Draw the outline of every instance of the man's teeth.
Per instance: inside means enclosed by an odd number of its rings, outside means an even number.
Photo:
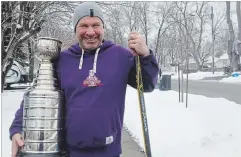
[[[94,41],[96,39],[94,38],[92,39],[86,39],[89,41]]]

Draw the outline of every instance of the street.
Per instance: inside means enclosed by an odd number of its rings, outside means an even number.
[[[192,94],[201,95],[203,95],[212,98],[222,98],[222,97],[239,104],[241,104],[241,84],[226,83],[222,83],[215,81],[206,81],[200,80],[202,81],[196,80],[189,80],[188,83],[188,92]],[[172,89],[173,90],[178,91],[178,80],[172,79],[171,83]],[[186,80],[184,80],[184,93],[186,90]]]

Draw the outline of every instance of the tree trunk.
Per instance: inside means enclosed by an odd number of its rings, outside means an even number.
[[[241,10],[240,1],[237,1],[236,4],[237,20],[238,22],[238,32],[237,36],[238,40],[237,45],[237,50],[240,57],[241,55]],[[239,62],[240,64],[240,59]],[[239,70],[241,70],[240,68]]]
[[[12,39],[15,41],[11,41],[11,45],[8,50],[7,48],[7,54],[5,58],[3,60],[1,71],[2,75],[2,79],[1,84],[2,82],[2,91],[5,83],[5,79],[6,75],[11,68],[13,63],[14,58],[13,57],[13,52],[16,50],[18,42],[17,44],[16,40]]]
[[[29,57],[29,67],[28,78],[28,82],[32,82],[33,80],[34,65],[34,54],[32,53],[34,53],[31,41],[29,40],[28,39],[28,43]]]
[[[157,56],[159,47],[159,41],[160,43],[159,39],[160,41],[160,35],[161,27],[159,27],[157,38],[156,43],[155,52],[154,50],[154,55]]]
[[[238,60],[239,56],[238,55],[235,51],[233,44],[234,42],[234,38],[235,38],[233,26],[230,13],[230,2],[228,1],[226,1],[226,8],[227,6],[226,13],[226,17],[229,30],[229,34],[228,45],[227,53],[229,57],[230,63],[230,65],[232,69],[232,71],[234,71],[238,70]]]

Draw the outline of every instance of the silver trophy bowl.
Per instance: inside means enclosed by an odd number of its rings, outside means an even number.
[[[62,43],[62,42],[56,39],[52,38],[42,37],[37,40],[37,49],[35,55],[35,57],[41,61],[44,59],[45,60],[51,60],[56,59],[59,55],[61,49]]]
[[[37,75],[35,80],[33,86],[24,93],[23,120],[23,127],[22,134],[24,141],[24,146],[22,150],[21,148],[20,155],[22,157],[60,157],[64,156],[65,152],[64,145],[65,144],[64,139],[64,96],[63,92],[59,89],[58,84],[58,79],[56,78],[55,71],[53,64],[53,60],[58,58],[61,48],[62,43],[58,40],[51,38],[39,38],[36,45],[38,50],[35,52],[35,56],[39,61],[39,65]]]

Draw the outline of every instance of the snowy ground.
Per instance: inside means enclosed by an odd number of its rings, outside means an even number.
[[[9,128],[12,121],[14,117],[16,110],[19,108],[21,100],[22,100],[23,96],[23,90],[19,91],[4,91],[2,94],[2,109],[1,107],[2,113],[1,111],[2,117],[2,153],[2,157],[10,157],[11,155],[11,142],[9,138]]]
[[[196,73],[190,73],[188,76],[189,80],[201,80],[205,78],[209,78],[213,77],[212,78],[216,77],[225,76],[223,72],[215,72],[213,75],[212,72],[198,72]],[[241,83],[241,74],[237,77],[233,77],[231,76],[227,78],[224,78],[220,80],[218,80],[219,82],[232,83]],[[171,77],[173,79],[178,79],[178,74],[176,74]],[[185,73],[183,76],[184,80],[185,78],[186,80],[187,76]],[[211,80],[214,81],[214,80],[215,79]]]
[[[188,108],[186,108],[185,103],[178,103],[178,92],[172,91],[160,91],[157,89],[152,93],[145,94],[146,106],[150,137],[153,157],[241,157],[241,108],[240,104],[236,104],[223,98],[208,98],[203,96],[193,95],[189,94]],[[139,108],[137,104],[137,92],[129,87],[126,102],[126,111],[125,124],[126,126],[137,140],[141,147],[143,148],[143,138],[140,119]]]
[[[241,83],[241,75],[238,76],[240,77],[234,77],[224,78],[221,80],[220,81],[220,82],[224,82],[235,83]]]
[[[198,72],[196,73],[192,73],[188,74],[188,78],[192,80],[200,80],[206,77],[212,77],[223,76],[223,72],[215,72],[213,75],[212,72]],[[176,75],[172,76],[172,78],[176,78],[176,79],[178,78],[178,74],[174,74]],[[183,76],[186,80],[187,75],[185,74]]]
[[[203,96],[189,95],[189,101],[188,108],[185,107],[185,103],[178,103],[178,92],[172,91],[160,91],[157,89],[152,93],[145,94],[146,107],[149,126],[149,130],[153,157],[241,157],[241,106],[222,98],[208,98]],[[23,89],[21,92],[17,91],[5,91],[2,95],[2,157],[10,157],[11,148],[11,144],[9,137],[8,129],[13,118],[16,110],[19,106],[23,93]],[[136,89],[128,88],[126,102],[125,118],[124,122],[126,126],[141,147],[143,148],[143,140],[139,110],[137,95]]]

